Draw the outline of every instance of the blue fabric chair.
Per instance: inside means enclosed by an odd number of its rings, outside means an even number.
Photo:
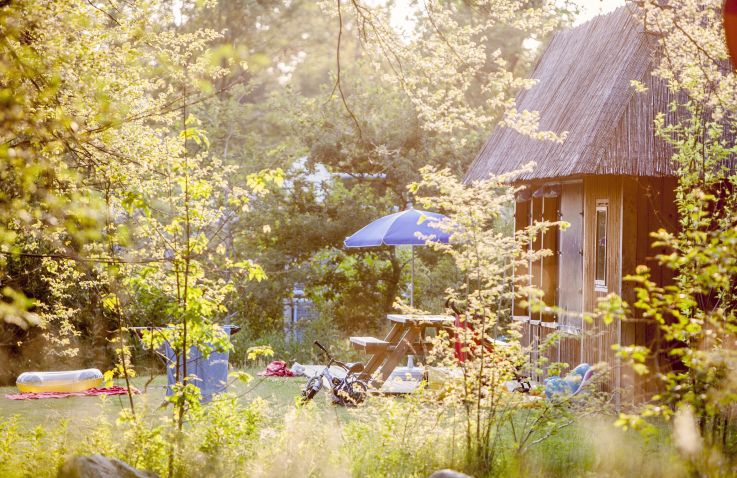
[[[576,367],[564,378],[557,376],[550,377],[545,380],[545,393],[548,399],[552,399],[558,397],[574,396],[580,392],[590,380],[593,374],[593,369],[591,365],[583,362]]]

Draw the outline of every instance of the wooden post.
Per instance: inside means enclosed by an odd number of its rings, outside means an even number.
[[[389,377],[394,369],[407,354],[411,347],[420,337],[420,328],[412,325],[407,327],[402,327],[403,333],[401,337],[397,342],[393,350],[390,351],[386,359],[379,372],[379,378],[372,380],[371,385],[379,389]]]
[[[360,377],[365,380],[369,380],[377,369],[382,365],[387,356],[387,351],[376,353],[369,359]],[[392,344],[394,344],[399,341],[404,329],[404,325],[399,323],[394,323],[392,327],[384,340]]]

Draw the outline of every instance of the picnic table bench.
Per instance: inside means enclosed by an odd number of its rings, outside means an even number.
[[[444,328],[454,325],[454,316],[442,315],[414,315],[390,314],[386,317],[393,325],[384,340],[374,337],[351,337],[350,340],[353,347],[371,355],[362,374],[363,380],[371,380],[370,384],[378,389],[386,381],[403,358],[410,354],[425,355],[432,345],[424,339],[424,331],[428,328]]]

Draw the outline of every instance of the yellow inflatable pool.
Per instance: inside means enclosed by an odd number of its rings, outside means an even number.
[[[48,372],[24,372],[17,378],[16,383],[18,390],[23,393],[32,392],[80,392],[97,387],[103,382],[103,374],[97,369],[85,369],[83,370]]]

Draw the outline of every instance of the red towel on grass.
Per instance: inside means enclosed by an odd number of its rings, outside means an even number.
[[[282,361],[272,361],[267,367],[265,371],[257,374],[263,376],[289,377],[295,376],[294,374],[287,366],[286,362]]]
[[[72,396],[89,396],[112,395],[120,395],[127,394],[127,389],[124,387],[116,386],[105,388],[92,388],[82,392],[30,392],[14,394],[9,394],[5,395],[5,398],[12,400],[44,399],[49,398],[64,398]],[[131,388],[132,393],[137,394],[141,393],[137,389]]]

